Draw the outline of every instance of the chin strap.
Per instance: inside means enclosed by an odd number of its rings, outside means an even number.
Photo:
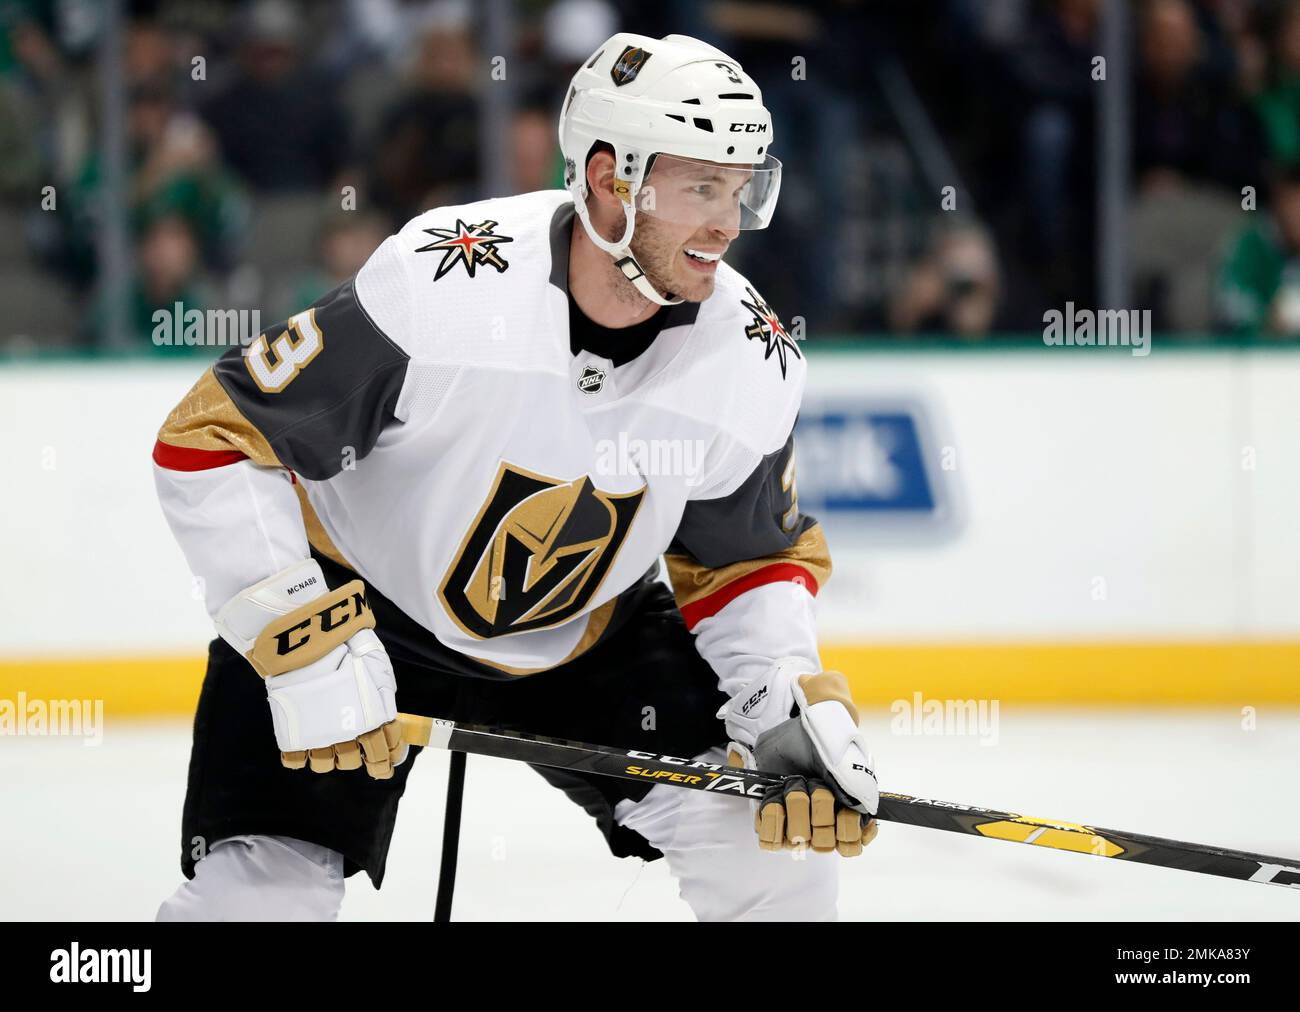
[[[662,306],[676,305],[685,301],[669,292],[667,298],[658,292],[650,282],[629,248],[635,225],[634,190],[629,189],[625,183],[616,184],[616,190],[623,201],[625,216],[625,228],[623,236],[617,243],[606,240],[596,232],[590,220],[585,200],[586,188],[582,188],[575,201],[575,209],[589,237],[594,244],[614,258],[616,267],[647,300]]]

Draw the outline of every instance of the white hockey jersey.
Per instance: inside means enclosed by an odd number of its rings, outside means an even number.
[[[426,211],[384,242],[354,278],[244,349],[233,349],[207,372],[166,420],[154,450],[155,472],[163,509],[214,614],[234,594],[316,551],[352,569],[443,645],[506,678],[561,665],[600,641],[619,597],[651,577],[665,553],[679,607],[725,692],[734,693],[779,656],[800,655],[819,671],[812,600],[831,568],[820,526],[797,508],[793,435],[807,363],[772,311],[737,272],[720,264],[715,291],[705,303],[674,306],[648,350],[624,365],[570,348],[567,278],[574,210],[565,191],[547,191]]]

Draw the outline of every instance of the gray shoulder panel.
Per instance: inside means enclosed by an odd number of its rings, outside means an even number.
[[[748,478],[732,493],[720,499],[688,501],[676,535],[667,553],[688,554],[703,566],[717,568],[737,562],[777,554],[792,547],[804,531],[818,523],[814,517],[796,511],[793,517],[789,516],[793,503],[793,490],[783,488],[783,477],[795,447],[792,432],[783,447],[763,457]]]
[[[243,349],[231,349],[214,367],[215,376],[244,416],[264,435],[282,464],[310,480],[324,480],[341,471],[346,447],[356,460],[371,452],[383,427],[392,420],[410,358],[378,328],[357,299],[352,279],[313,303],[314,321],[322,342],[320,350],[275,391],[267,391],[253,376]],[[287,331],[287,322],[268,329],[264,335],[271,349],[267,357],[274,359],[277,339]]]

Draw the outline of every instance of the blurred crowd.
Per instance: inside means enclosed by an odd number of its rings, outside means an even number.
[[[124,133],[130,278],[125,310],[130,341],[147,350],[157,308],[260,309],[264,325],[283,319],[354,273],[384,236],[425,208],[484,197],[484,92],[505,72],[514,100],[504,185],[513,193],[560,186],[555,118],[572,70],[615,30],[696,35],[727,49],[756,78],[776,121],[775,152],[787,166],[773,227],[736,243],[736,264],[785,318],[801,317],[810,339],[855,334],[954,335],[976,341],[991,334],[1040,331],[1045,310],[1098,299],[1098,109],[1101,0],[812,0],[796,3],[737,0],[513,0],[513,62],[502,69],[484,49],[483,4],[464,0],[126,0],[120,61],[126,104]],[[1132,307],[1153,309],[1156,329],[1193,336],[1229,332],[1286,338],[1300,334],[1300,0],[1145,0],[1133,3],[1128,133],[1132,158],[1126,232]],[[103,285],[102,4],[96,0],[0,0],[0,351],[104,345],[107,322]]]
[[[1293,338],[1300,333],[1300,3],[1296,0],[1141,0],[1132,5],[1130,100],[1126,105],[1132,187],[1126,197],[1125,234],[1130,306],[1152,310],[1155,330],[1200,337],[1209,332]],[[912,67],[921,48],[943,57],[915,77],[930,112],[965,173],[984,225],[991,231],[989,278],[1000,272],[1001,292],[995,314],[1009,328],[1032,328],[1045,306],[1092,303],[1106,251],[1098,252],[1098,104],[1101,0],[1059,0],[1040,4],[1015,0],[951,0],[942,19],[896,36],[912,49]],[[940,244],[930,259],[949,266],[954,277],[966,275]]]

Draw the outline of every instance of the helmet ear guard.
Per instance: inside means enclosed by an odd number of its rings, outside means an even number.
[[[586,184],[586,171],[582,174],[580,187],[571,187],[575,191],[575,209],[592,243],[614,258],[615,266],[636,288],[641,295],[653,303],[664,306],[680,304],[683,300],[671,292],[661,295],[650,282],[631,250],[630,246],[635,229],[636,201],[642,182],[640,169],[642,161],[637,152],[621,152],[614,145],[615,173],[610,189],[620,200],[624,214],[624,230],[619,240],[612,242],[601,236],[592,224],[586,200],[589,190]],[[618,167],[621,162],[626,170],[620,174]]]
[[[604,239],[596,230],[591,221],[585,199],[575,202],[575,209],[590,240],[599,248],[614,258],[616,268],[637,288],[638,292],[651,302],[664,306],[675,305],[685,301],[671,292],[661,295],[648,280],[643,269],[632,252],[630,246],[635,228],[635,198],[640,186],[625,183],[616,179],[613,185],[615,193],[620,196],[624,212],[624,231],[619,240],[614,242]],[[625,197],[619,187],[625,187],[629,190]]]

